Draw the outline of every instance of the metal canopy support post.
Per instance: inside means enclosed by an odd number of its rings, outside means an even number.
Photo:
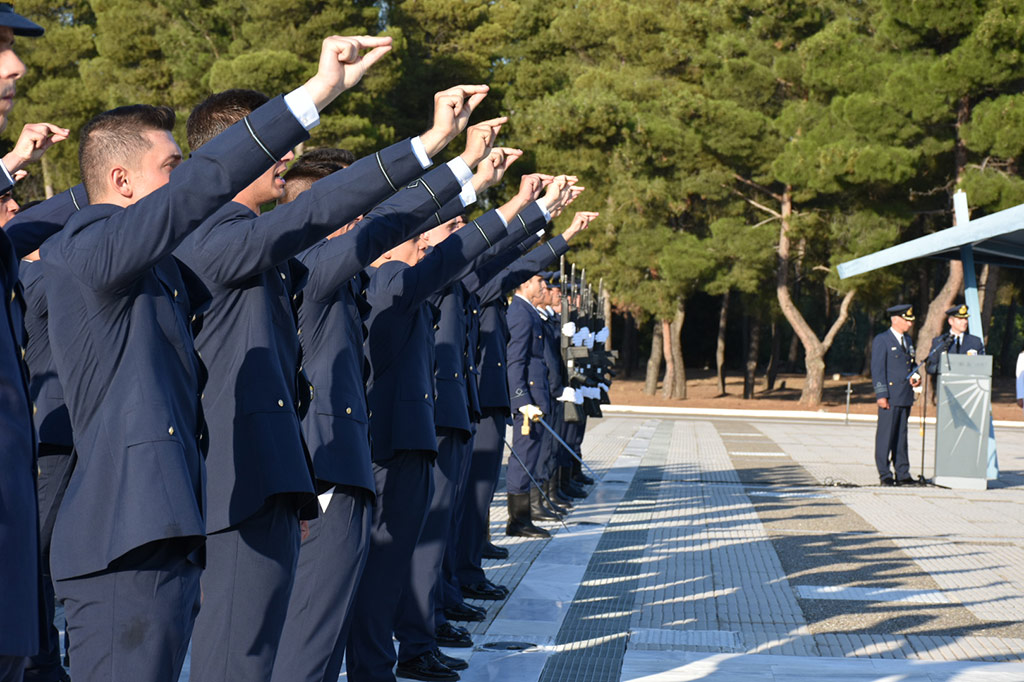
[[[969,311],[969,332],[979,338],[984,339],[977,282],[977,276],[974,259],[973,247],[971,243],[965,243],[959,248],[965,279],[965,301]],[[962,190],[958,190],[953,197],[956,226],[961,229],[970,226],[970,220],[966,193]],[[987,479],[992,480],[998,479],[998,460],[994,430],[993,418],[990,414],[989,421],[988,456]]]

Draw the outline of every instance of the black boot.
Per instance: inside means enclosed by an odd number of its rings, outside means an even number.
[[[550,487],[548,494],[556,504],[570,510],[576,500],[562,491],[560,475],[557,468],[552,477],[553,483]]]
[[[506,535],[517,537],[539,537],[543,538],[550,537],[548,531],[533,524],[531,517],[530,495],[526,493],[520,494],[511,494],[507,494],[509,519],[506,529]]]
[[[560,467],[558,471],[560,482],[560,487],[563,493],[570,497],[579,499],[586,498],[588,494],[583,488],[573,481],[571,471],[571,467]]]
[[[569,508],[560,504],[558,480],[557,473],[543,484],[544,490],[551,503],[544,503],[557,514],[564,518],[569,512]]]
[[[530,514],[532,519],[542,521],[557,521],[562,518],[545,505],[540,489],[532,487],[529,494],[530,506]]]
[[[572,466],[572,479],[580,485],[593,485],[595,480],[582,472],[582,463],[578,460],[574,459]]]

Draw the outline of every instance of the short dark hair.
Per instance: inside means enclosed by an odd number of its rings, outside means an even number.
[[[355,162],[355,156],[350,150],[324,147],[311,150],[303,154],[291,166],[283,176],[286,182],[284,203],[290,201],[307,189],[316,181],[348,166]]]
[[[258,91],[242,89],[232,89],[211,95],[193,109],[186,123],[186,131],[189,148],[194,152],[235,123],[243,119],[269,100],[268,96]]]
[[[129,164],[150,149],[151,145],[143,133],[150,131],[164,131],[173,132],[176,118],[174,111],[167,106],[130,105],[116,108],[97,115],[83,127],[80,134],[79,155],[80,171],[88,196],[99,197],[105,193],[106,174],[112,163]]]

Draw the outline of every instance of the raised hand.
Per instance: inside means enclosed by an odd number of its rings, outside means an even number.
[[[560,200],[558,204],[553,207],[550,211],[553,219],[561,215],[564,211],[585,189],[584,187],[577,185],[570,185],[564,196],[560,196]]]
[[[507,117],[501,117],[475,124],[468,129],[465,151],[460,156],[470,168],[474,168],[488,157],[494,145],[496,137],[502,126],[507,121]]]
[[[544,188],[551,184],[554,180],[554,176],[538,173],[533,173],[522,176],[519,189],[516,196],[522,201],[524,206],[528,203],[537,200]]]
[[[323,41],[317,72],[304,86],[316,105],[318,112],[322,110],[344,91],[354,87],[373,64],[391,50],[392,37],[356,36],[330,36]],[[361,56],[360,50],[370,50]]]
[[[499,147],[492,150],[487,157],[477,167],[473,180],[474,189],[478,192],[497,184],[513,163],[521,157],[523,153],[520,149]]]
[[[432,157],[439,152],[465,129],[472,113],[487,95],[489,88],[485,85],[459,85],[434,94],[434,111],[432,128],[419,137],[428,155]]]
[[[538,203],[542,204],[554,218],[554,211],[564,208],[565,203],[570,195],[570,189],[578,180],[577,176],[559,175],[548,185],[544,196],[539,199]]]
[[[58,127],[48,123],[33,123],[25,125],[13,149],[3,157],[3,162],[12,176],[23,166],[30,162],[39,160],[47,149],[56,143],[65,140],[69,135],[68,129]]]
[[[599,216],[598,212],[579,211],[575,214],[572,222],[569,227],[564,231],[562,235],[567,242],[574,236],[588,227],[591,222]]]

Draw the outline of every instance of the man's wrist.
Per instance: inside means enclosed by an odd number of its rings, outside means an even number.
[[[446,136],[432,128],[419,136],[419,138],[424,146],[426,154],[431,158],[437,155],[451,140]]]
[[[296,89],[284,96],[285,103],[289,110],[301,125],[308,131],[317,126],[320,121],[319,112],[322,108],[318,102],[316,95],[305,85]]]
[[[13,169],[9,171],[8,164],[13,162],[9,159],[13,154],[13,152],[0,159],[0,184],[5,184],[12,187],[15,183],[13,172],[20,168],[20,164],[16,165]]]

